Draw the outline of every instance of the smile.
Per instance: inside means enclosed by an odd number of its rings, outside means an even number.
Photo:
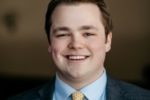
[[[70,60],[84,60],[90,56],[77,55],[67,55],[66,58]]]

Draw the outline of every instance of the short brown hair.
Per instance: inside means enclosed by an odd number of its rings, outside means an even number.
[[[105,33],[107,37],[108,33],[112,31],[113,27],[112,22],[112,20],[109,13],[107,9],[106,2],[105,4],[104,0],[51,0],[48,6],[46,14],[45,24],[45,28],[48,39],[49,44],[50,42],[50,28],[52,23],[51,18],[53,12],[55,8],[59,5],[63,3],[65,4],[69,4],[82,3],[92,3],[98,6],[102,14],[103,22],[105,29]]]

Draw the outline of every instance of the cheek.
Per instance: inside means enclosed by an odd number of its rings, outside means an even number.
[[[95,52],[96,53],[101,52],[105,50],[105,42],[103,41],[94,41],[89,43],[91,50]]]
[[[61,50],[62,46],[61,44],[56,41],[57,42],[53,41],[52,44],[52,52],[56,54]]]
[[[53,59],[56,59],[58,57],[60,50],[59,52],[59,48],[52,48],[52,55]]]
[[[69,43],[65,40],[53,39],[52,42],[52,49],[57,50],[55,51],[60,51],[65,48],[67,47],[65,46]]]
[[[64,50],[64,46],[62,44],[58,43],[53,43],[52,48],[52,53],[53,59],[57,59],[56,60],[60,59],[61,55],[62,55]]]
[[[103,66],[104,61],[106,52],[105,47],[105,43],[104,42],[102,43],[98,43],[98,42],[94,44],[91,46],[91,51],[93,55],[93,59],[96,65],[97,64],[99,66]]]

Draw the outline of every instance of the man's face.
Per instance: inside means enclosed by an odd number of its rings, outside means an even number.
[[[88,3],[82,3],[80,4],[68,5],[62,4],[57,7],[56,8],[53,13],[52,18],[52,23],[50,36],[51,42],[48,49],[50,54],[51,54],[54,61],[56,65],[56,67],[58,74],[64,81],[68,81],[68,80],[72,81],[79,80],[93,80],[100,76],[100,75],[103,71],[104,61],[106,52],[110,50],[111,42],[111,32],[106,39],[104,27],[102,21],[101,14],[98,7],[96,5]]]

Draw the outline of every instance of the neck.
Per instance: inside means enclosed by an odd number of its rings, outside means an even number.
[[[58,73],[59,78],[66,83],[72,87],[77,90],[79,90],[84,87],[94,82],[95,81],[100,77],[101,77],[104,71],[104,69],[102,70],[98,73],[94,76],[96,77],[92,77],[89,75],[90,76],[80,77],[75,78],[77,77],[70,77],[66,76],[65,78],[63,77],[62,76],[62,75]]]

